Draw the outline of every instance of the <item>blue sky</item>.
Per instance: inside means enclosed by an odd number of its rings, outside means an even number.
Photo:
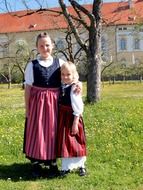
[[[24,1],[22,0],[6,0],[8,3],[7,2],[8,8],[10,11],[14,11],[26,9],[22,2]],[[47,8],[47,4],[49,8],[52,7],[54,7],[59,6],[58,1],[59,0],[39,0],[40,3],[45,5]],[[34,9],[38,8],[38,5],[35,0],[25,0],[27,3],[28,7],[32,8],[30,9]],[[0,0],[0,12],[6,12],[6,7],[5,9],[4,1],[2,0]],[[91,3],[94,1],[92,0],[79,0],[80,3]],[[103,2],[116,2],[121,0],[103,0]],[[67,1],[69,0],[65,0],[65,3],[69,2]]]
[[[53,6],[57,5],[58,7],[58,0],[50,0],[49,5],[49,6]],[[94,1],[90,0],[81,0],[78,2],[91,3]],[[103,2],[118,2],[120,0],[103,0]],[[64,1],[67,2],[67,0]]]

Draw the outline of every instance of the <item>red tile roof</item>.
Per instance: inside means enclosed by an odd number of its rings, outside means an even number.
[[[29,14],[34,11],[29,12],[25,11],[19,11],[17,12],[13,12],[10,14],[8,13],[0,14],[0,33],[20,32],[26,31],[41,30],[52,29],[61,28],[65,28],[66,26],[66,24],[63,17],[61,15],[60,18],[57,14],[49,12],[36,12],[33,14]],[[26,15],[27,12],[28,14],[27,16],[23,16],[21,15]],[[16,15],[18,16],[13,16]]]
[[[4,13],[0,14],[0,33],[22,32],[38,30],[46,30],[64,28],[67,26],[65,20],[63,16],[59,16],[59,14],[51,12],[46,11],[42,12],[36,12],[36,9],[34,14],[30,14],[32,12],[28,11],[24,11],[12,12],[11,14],[7,13]],[[131,24],[136,23],[140,21],[143,21],[143,0],[131,0],[134,1],[132,8],[129,8],[129,3],[127,2],[119,2],[107,3],[103,3],[101,11],[102,11],[102,17],[106,24],[111,25]],[[86,5],[86,8],[91,9],[93,5],[89,4],[91,5]],[[52,8],[55,10],[60,10],[60,8]],[[73,11],[70,6],[69,11]],[[27,16],[21,16],[26,14],[27,12],[28,14]],[[12,16],[16,14],[17,16]]]
[[[107,24],[112,25],[121,25],[132,24],[136,23],[143,22],[143,0],[132,0],[132,5],[131,9],[129,6],[129,2],[125,2],[107,3],[103,4],[102,10],[102,14],[103,18]]]

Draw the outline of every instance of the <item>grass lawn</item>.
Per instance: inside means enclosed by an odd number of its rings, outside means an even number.
[[[23,143],[24,119],[24,98],[23,96],[24,92],[19,88],[6,89],[6,86],[0,84],[0,190],[143,190],[143,83],[133,82],[135,83],[118,84],[110,85],[105,83],[102,87],[102,92],[101,101],[94,105],[85,104],[84,118],[86,130],[88,155],[86,164],[88,173],[87,177],[79,177],[76,173],[72,173],[63,179],[55,178],[57,179],[51,179],[43,178],[35,180],[31,178],[31,174],[30,172],[31,166],[29,162],[22,153]],[[60,168],[60,159],[58,162]]]

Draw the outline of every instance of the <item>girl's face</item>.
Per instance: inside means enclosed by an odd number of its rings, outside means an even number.
[[[72,71],[70,69],[64,68],[61,72],[61,79],[64,84],[71,84],[72,83],[74,79]]]
[[[47,58],[52,54],[53,44],[50,38],[48,37],[43,37],[44,38],[40,38],[38,41],[37,45],[37,49],[41,56],[41,58],[46,59]]]

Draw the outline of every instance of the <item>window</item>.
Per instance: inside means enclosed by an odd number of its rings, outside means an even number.
[[[4,57],[8,56],[9,50],[9,44],[5,44],[3,47],[3,57]]]
[[[127,48],[127,40],[125,38],[121,38],[120,41],[120,50],[126,50]]]
[[[8,56],[9,50],[9,44],[8,39],[4,38],[1,38],[0,41],[0,57],[4,57]]]
[[[104,52],[106,52],[106,48],[107,50],[106,45],[106,41],[104,37],[102,37],[101,40],[101,50]]]
[[[16,41],[16,44],[17,48],[27,47],[28,45],[26,41],[22,39],[20,39]]]
[[[137,37],[135,40],[134,38],[134,48],[135,50],[139,50],[140,48],[140,41]]]
[[[123,28],[118,28],[119,31],[123,30],[121,29]]]
[[[107,49],[107,42],[105,38],[103,36],[101,39],[101,47],[102,55],[102,59],[103,61],[107,61],[109,59]]]
[[[118,28],[119,31],[126,30],[127,30],[127,27],[122,27]]]
[[[143,28],[139,28],[139,31],[142,32],[143,32]]]
[[[24,62],[24,58],[25,56],[29,56],[29,47],[27,42],[25,41],[27,40],[20,39],[16,41],[15,46],[15,50],[14,51],[18,61],[19,61],[19,63],[23,64]]]
[[[121,64],[121,68],[126,68],[127,62],[125,58],[123,58],[120,60]]]
[[[63,50],[65,47],[64,41],[62,39],[58,39],[56,43],[57,48],[61,50]]]
[[[135,59],[135,64],[139,65],[141,63],[140,59],[136,58]]]

